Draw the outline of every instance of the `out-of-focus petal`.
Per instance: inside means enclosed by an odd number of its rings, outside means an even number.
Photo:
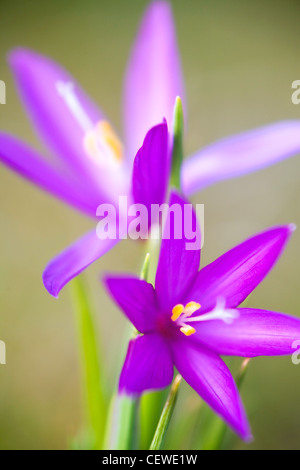
[[[157,307],[155,291],[152,285],[139,279],[131,277],[115,277],[113,278],[108,276],[105,280],[105,283],[111,295],[115,301],[123,311],[139,332],[144,333],[151,331],[155,328],[155,321],[157,313]]]
[[[60,168],[56,167],[41,156],[34,150],[19,140],[7,134],[0,133],[0,161],[9,168],[36,185],[79,210],[95,218],[97,205],[101,202],[98,197],[92,190],[81,185],[79,181],[64,168]]]
[[[226,324],[221,320],[199,322],[196,327],[197,332],[195,336],[199,341],[210,349],[222,355],[231,355],[245,357],[288,355],[294,353],[293,343],[300,340],[300,319],[279,313],[262,310],[252,309],[238,309],[239,317],[234,320],[231,324]]]
[[[173,109],[176,96],[184,98],[183,83],[181,68],[177,44],[175,28],[170,3],[163,1],[154,1],[150,5],[145,14],[132,51],[125,78],[124,103],[124,124],[128,159],[133,159],[138,149],[142,144],[146,131],[166,117],[168,123],[172,122]]]
[[[47,290],[52,296],[57,297],[60,291],[67,283],[81,272],[87,267],[111,249],[119,241],[110,239],[101,240],[96,236],[96,229],[87,234],[64,251],[50,262],[43,273],[43,281]]]
[[[184,194],[189,195],[219,181],[235,177],[255,171],[267,166],[274,164],[284,159],[291,157],[300,152],[300,121],[288,121],[277,123],[222,140],[207,147],[193,155],[184,161],[182,169],[182,185]]]
[[[129,344],[128,351],[120,379],[119,388],[120,392],[130,395],[139,395],[145,391],[161,389],[167,386],[171,383],[173,376],[173,366],[170,354],[166,344],[158,334],[147,334],[132,340]]]
[[[191,204],[173,192],[170,197],[169,208],[166,218],[157,271],[156,275],[155,286],[161,308],[170,311],[176,304],[184,301],[185,295],[198,272],[200,261],[201,236],[195,213]]]
[[[272,228],[249,239],[232,249],[204,268],[199,272],[194,285],[191,289],[190,294],[191,299],[200,303],[202,307],[201,313],[212,309],[216,306],[218,299],[223,299],[226,303],[226,307],[238,307],[265,277],[274,265],[282,252],[294,229],[293,225]]]
[[[242,439],[247,440],[251,439],[251,433],[243,406],[236,386],[229,370],[223,361],[214,353],[195,345],[189,338],[183,338],[182,340],[175,343],[172,348],[172,353],[174,364],[178,371],[186,381],[216,413],[222,417],[226,422]]]
[[[147,209],[149,214],[151,214],[151,204],[162,204],[165,200],[169,178],[170,166],[170,158],[168,146],[168,130],[166,122],[152,128],[147,134],[143,144],[136,156],[134,162],[132,183],[134,202],[138,204],[143,204]]]
[[[24,104],[35,127],[47,146],[53,151],[54,155],[58,155],[70,169],[80,175],[82,179],[87,179],[90,186],[100,187],[101,183],[105,186],[107,177],[106,173],[94,163],[93,159],[88,156],[84,148],[84,140],[86,133],[92,130],[99,121],[103,119],[103,114],[76,82],[72,76],[61,67],[50,59],[26,49],[15,49],[9,56],[9,63],[13,71],[17,86]]]

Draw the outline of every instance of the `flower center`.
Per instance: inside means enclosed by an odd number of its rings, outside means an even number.
[[[106,121],[102,120],[95,124],[93,123],[76,94],[73,83],[69,82],[58,81],[56,84],[56,88],[58,93],[63,99],[69,110],[84,132],[83,145],[86,155],[101,166],[114,165],[121,163],[123,156],[123,149],[122,144],[116,135],[110,124]]]
[[[226,308],[226,303],[223,298],[219,298],[215,307],[211,312],[196,316],[191,317],[195,312],[201,308],[201,304],[194,302],[190,302],[184,307],[181,303],[175,306],[172,311],[172,315],[171,320],[177,323],[180,328],[180,330],[184,335],[189,336],[195,333],[197,330],[188,323],[199,322],[217,320],[222,320],[225,324],[230,324],[239,317],[238,311],[234,309],[230,309]]]
[[[186,323],[186,320],[194,313],[201,308],[201,304],[191,301],[193,302],[190,302],[185,306],[181,304],[176,305],[173,309],[171,319],[172,321],[177,323],[180,328],[180,330],[184,335],[189,336],[195,333],[196,332],[195,328],[192,327]]]
[[[123,149],[122,145],[120,141],[114,132],[110,124],[106,121],[99,121],[94,128],[86,132],[84,139],[84,148],[88,156],[93,159],[97,163],[103,163],[107,162],[112,163],[121,163],[123,156]]]

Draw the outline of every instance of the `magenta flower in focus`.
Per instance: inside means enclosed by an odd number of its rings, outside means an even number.
[[[47,58],[28,50],[18,49],[10,53],[9,60],[20,95],[33,124],[46,148],[45,157],[9,134],[0,133],[0,160],[10,168],[48,192],[94,219],[98,205],[102,203],[116,203],[120,195],[125,195],[137,202],[160,203],[164,201],[169,177],[169,153],[166,147],[166,125],[154,128],[148,135],[133,170],[134,158],[148,130],[165,118],[170,124],[176,95],[184,96],[183,83],[175,32],[170,5],[166,2],[158,1],[152,3],[147,10],[134,46],[126,73],[124,92],[124,147],[102,112],[65,70]],[[278,123],[224,140],[198,152],[184,162],[182,170],[182,185],[184,194],[188,195],[220,180],[248,173],[296,154],[300,151],[300,123],[296,121]],[[98,240],[94,229],[56,257],[47,267],[43,276],[45,288],[56,297],[64,285],[114,246],[119,240]]]
[[[186,238],[176,239],[173,232],[170,239],[163,239],[154,288],[151,284],[133,277],[107,277],[105,283],[110,294],[138,331],[142,333],[130,342],[119,385],[120,393],[138,395],[147,390],[154,390],[168,386],[173,379],[173,365],[193,389],[245,440],[249,439],[250,431],[238,391],[230,372],[219,355],[246,357],[288,355],[293,353],[292,343],[300,338],[300,320],[283,314],[269,311],[238,307],[268,274],[282,252],[295,227],[291,225],[272,228],[245,241],[199,271],[200,251],[186,250]],[[183,209],[184,201],[173,193],[170,204],[180,204]]]

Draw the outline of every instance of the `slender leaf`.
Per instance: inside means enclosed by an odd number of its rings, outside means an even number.
[[[166,433],[172,417],[178,394],[180,384],[182,379],[180,375],[177,375],[174,380],[166,402],[159,420],[152,442],[150,446],[150,450],[160,450],[162,447]]]
[[[143,280],[147,281],[149,276],[149,272],[150,258],[150,253],[147,253],[145,257],[145,259],[142,268],[140,276],[140,279]]]
[[[175,102],[173,122],[173,141],[172,158],[171,181],[171,186],[179,190],[180,192],[181,186],[181,169],[183,158],[183,143],[184,123],[184,119],[182,102],[180,98],[181,97],[177,97]]]
[[[122,394],[115,394],[112,401],[110,409],[108,423],[109,421],[109,426],[107,429],[107,434],[105,440],[105,450],[131,450],[134,448],[136,429],[136,412],[137,404],[136,400],[131,397]]]
[[[71,282],[72,292],[72,298],[77,321],[77,325],[80,347],[80,355],[85,397],[88,426],[87,432],[90,437],[91,444],[91,448],[99,449],[102,447],[107,413],[107,404],[106,393],[104,389],[105,380],[102,365],[100,362],[98,352],[98,338],[96,334],[90,304],[82,277],[77,277]]]

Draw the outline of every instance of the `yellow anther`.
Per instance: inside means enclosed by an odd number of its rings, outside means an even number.
[[[106,121],[101,121],[96,125],[96,130],[99,136],[103,137],[107,144],[113,151],[117,159],[117,160],[121,160],[123,156],[123,147],[121,142],[118,138],[110,124]]]
[[[190,316],[194,313],[201,308],[201,305],[198,303],[191,301],[193,302],[190,302],[185,306],[184,311],[185,316],[189,317]]]
[[[106,121],[99,121],[94,128],[86,132],[84,139],[84,148],[87,154],[92,158],[101,163],[105,163],[106,159],[113,160],[119,162],[122,160],[123,154],[123,149],[122,144],[116,135],[110,124]]]
[[[189,317],[195,312],[201,308],[201,304],[191,301],[193,302],[190,302],[185,306],[181,304],[178,304],[173,308],[171,317],[172,321],[177,322],[178,326],[180,326],[180,330],[184,335],[189,336],[195,333],[196,330],[191,326],[185,323],[185,319],[187,322],[192,321],[192,319],[188,320],[186,319]]]
[[[181,327],[180,330],[184,335],[189,336],[195,333],[197,331],[194,328],[188,325],[185,325]]]
[[[184,310],[184,306],[181,304],[179,304],[175,306],[172,311],[172,318],[171,316],[172,321],[175,321],[180,317]]]
[[[97,136],[95,135],[95,131],[88,131],[85,136],[84,139],[84,148],[87,154],[91,157],[96,159],[99,151],[97,143]]]

